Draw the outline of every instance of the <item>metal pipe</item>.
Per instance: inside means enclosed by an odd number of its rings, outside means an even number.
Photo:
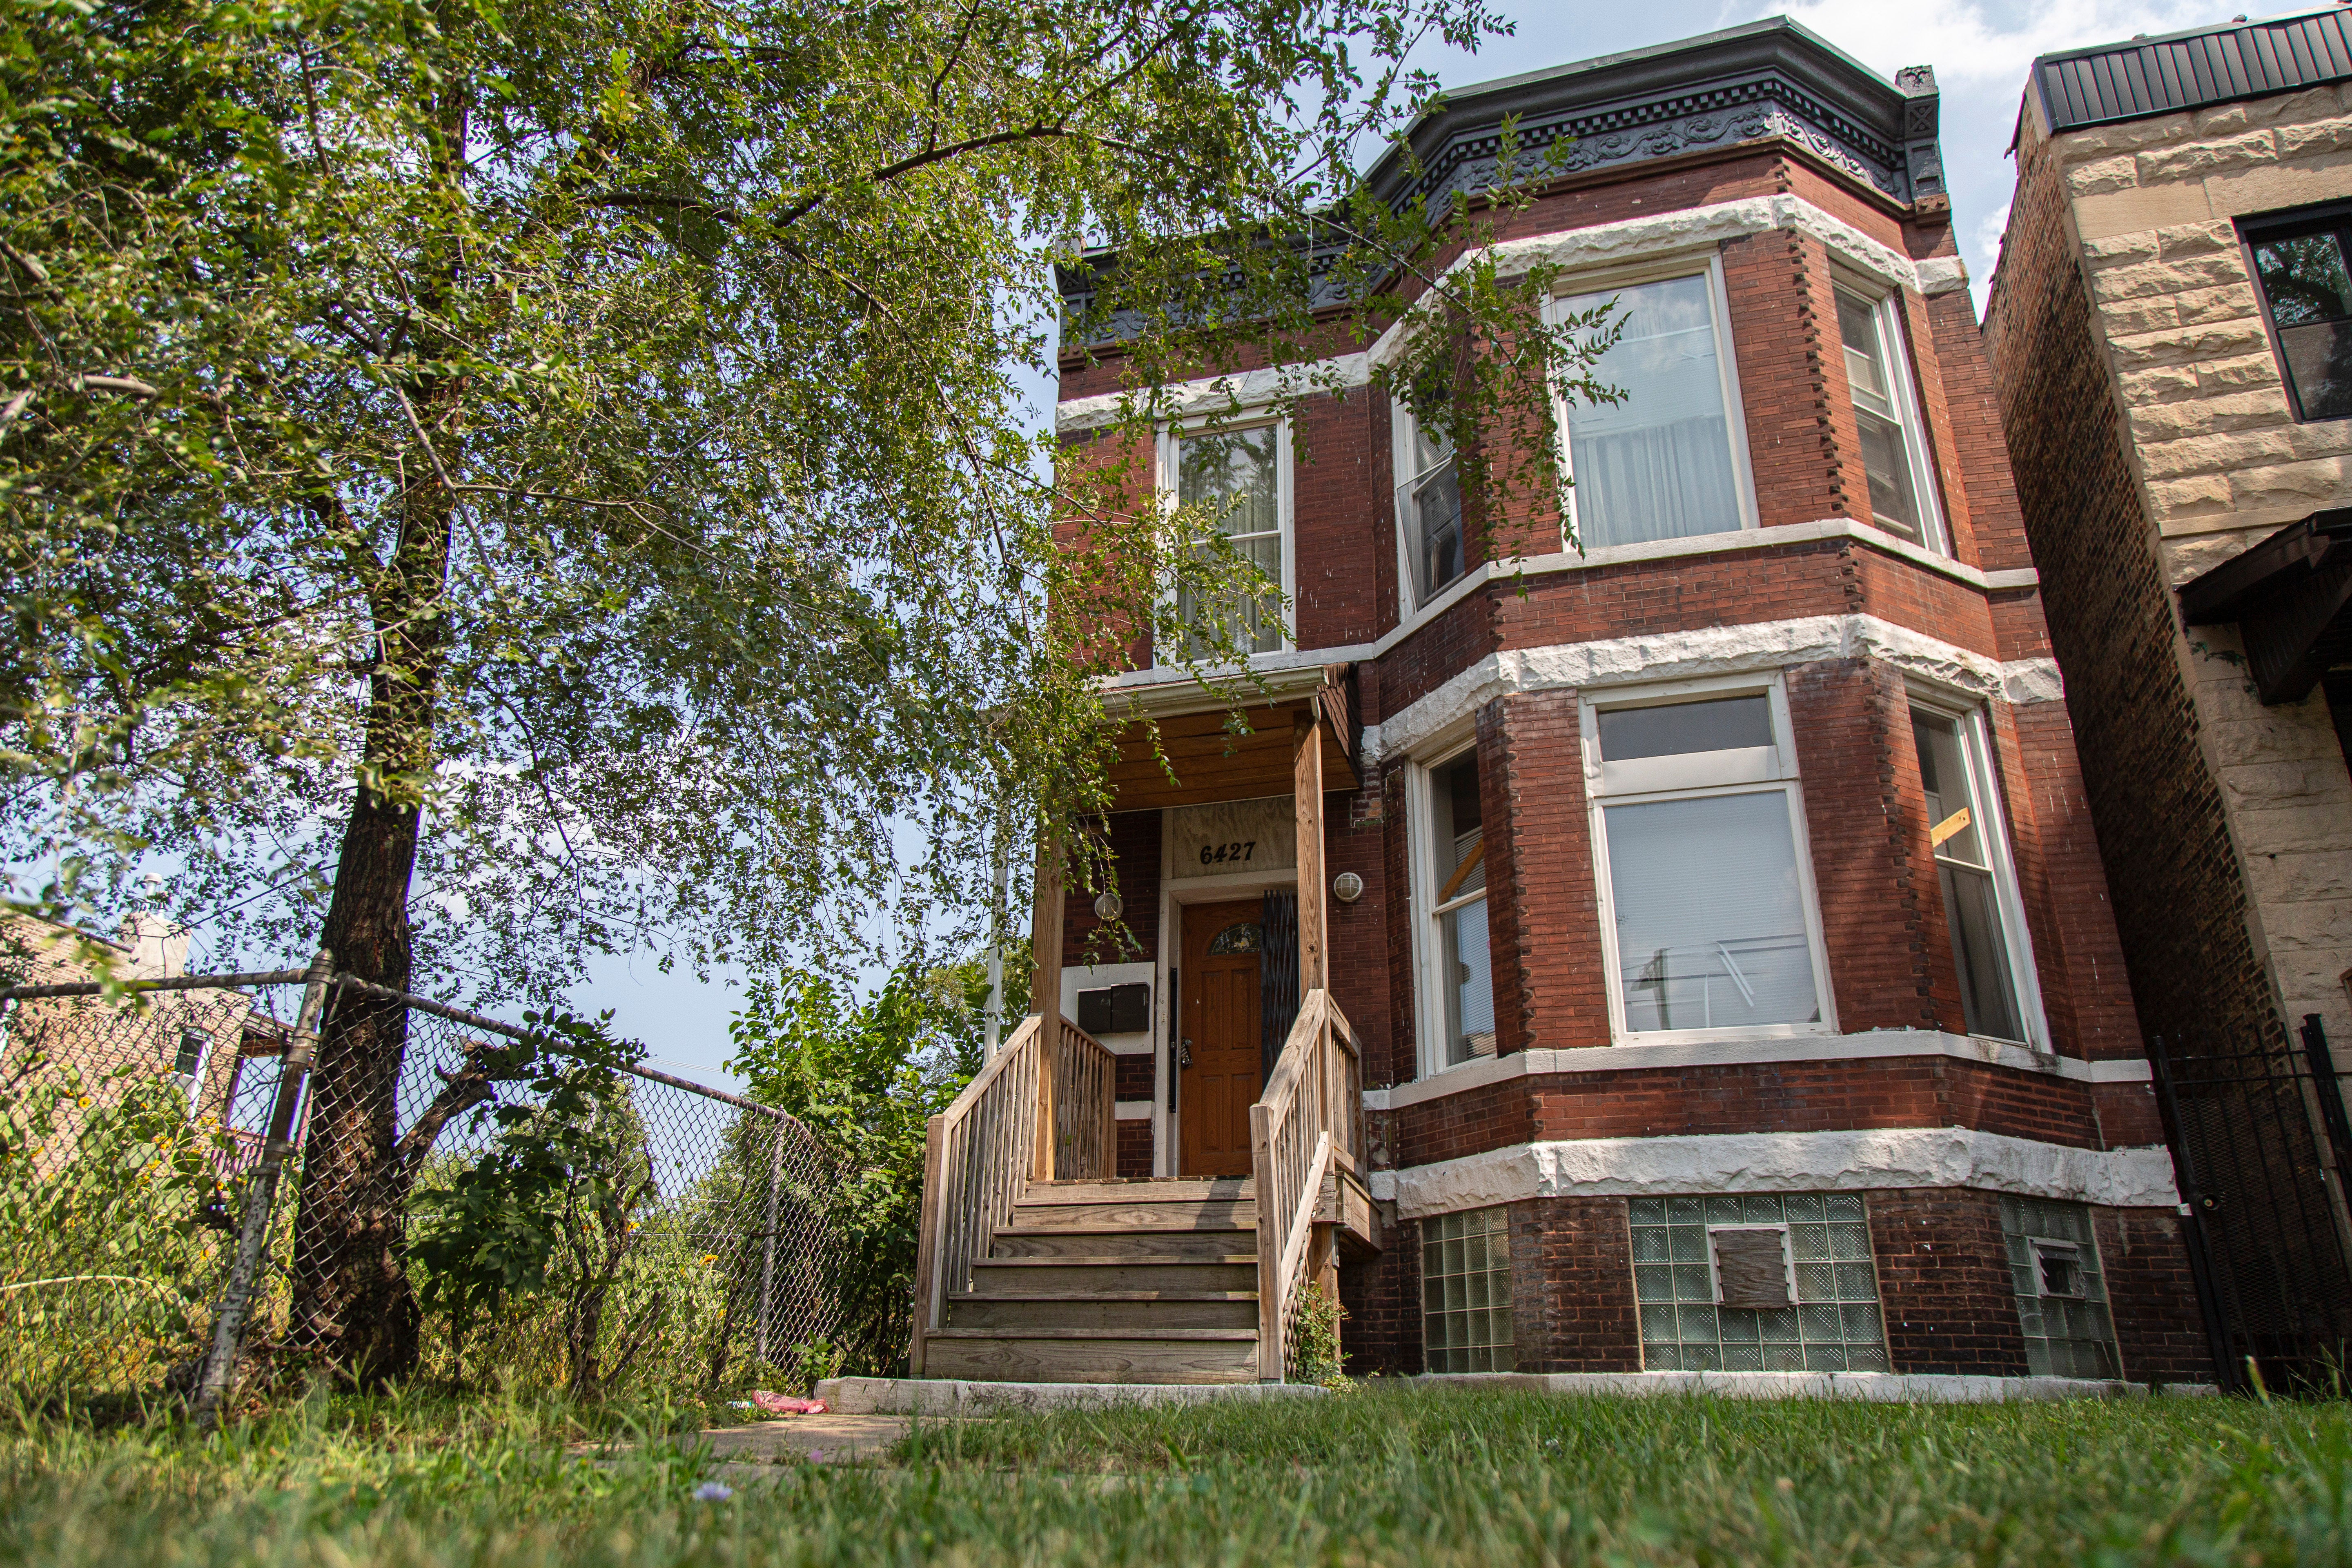
[[[779,1121],[771,1126],[772,1161],[765,1216],[765,1237],[761,1274],[757,1341],[758,1360],[772,1364],[769,1354],[779,1189],[781,1177],[783,1124]]]
[[[218,989],[252,985],[302,984],[310,977],[310,970],[282,970],[135,980],[121,983],[118,989],[133,993]],[[14,987],[0,991],[0,1001],[8,1001],[95,995],[106,989],[101,982],[78,982]]]
[[[268,1137],[260,1161],[248,1184],[237,1251],[215,1321],[214,1339],[198,1390],[196,1407],[200,1429],[215,1427],[233,1378],[270,1217],[287,1154],[297,1108],[315,1053],[319,1021],[332,972],[331,953],[321,948],[311,963],[294,1035],[283,1060],[274,1097]]]

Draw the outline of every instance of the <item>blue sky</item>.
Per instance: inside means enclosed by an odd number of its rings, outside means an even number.
[[[1491,41],[1476,55],[1433,48],[1415,59],[1453,86],[1670,41],[1773,15],[1790,15],[1883,76],[1916,63],[1934,66],[1942,95],[1941,139],[1958,239],[1981,305],[2014,181],[2006,154],[2031,61],[2037,54],[2229,20],[2239,13],[2229,4],[2117,4],[2111,0],[2059,0],[2054,4],[1889,5],[1884,0],[1820,0],[1800,5],[1726,5],[1700,0],[1652,0],[1634,6],[1500,5],[1498,11],[1517,22],[1515,37]],[[726,1031],[740,976],[722,973],[703,984],[681,968],[664,975],[651,955],[603,961],[574,996],[585,1010],[614,1009],[621,1031],[648,1043],[656,1064],[719,1084],[728,1081],[719,1068],[729,1053]]]

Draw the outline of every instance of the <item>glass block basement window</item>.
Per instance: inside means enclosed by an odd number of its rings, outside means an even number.
[[[1517,1368],[1511,1313],[1510,1245],[1507,1207],[1499,1206],[1430,1217],[1422,1222],[1426,1370],[1433,1373],[1508,1372]]]
[[[1855,1194],[1711,1196],[1629,1199],[1634,1274],[1645,1369],[1680,1371],[1890,1371],[1863,1199]],[[1784,1227],[1794,1287],[1790,1304],[1771,1309],[1720,1305],[1711,1227]]]
[[[2000,1200],[2003,1237],[2026,1348],[2029,1372],[2036,1375],[2107,1379],[2120,1375],[2104,1277],[2087,1209],[2081,1205],[2006,1195]]]

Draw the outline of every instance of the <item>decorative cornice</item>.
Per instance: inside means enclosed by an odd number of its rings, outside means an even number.
[[[1938,148],[1938,90],[1930,68],[1908,67],[1890,83],[1801,26],[1782,17],[1446,92],[1405,132],[1411,156],[1394,147],[1373,166],[1366,180],[1378,197],[1399,209],[1423,200],[1434,210],[1490,187],[1505,175],[1520,180],[1544,174],[1553,147],[1568,144],[1553,177],[1583,175],[1698,153],[1778,142],[1793,146],[1895,205],[1937,209],[1948,205]],[[1060,290],[1072,315],[1081,315],[1094,296],[1094,269],[1116,265],[1115,256],[1090,253],[1084,267],[1060,269]],[[1331,262],[1343,247],[1336,240],[1309,258],[1310,291],[1318,306],[1341,302],[1328,283]],[[1513,167],[1502,169],[1502,123],[1517,118]],[[1137,324],[1113,321],[1095,341],[1116,341]]]

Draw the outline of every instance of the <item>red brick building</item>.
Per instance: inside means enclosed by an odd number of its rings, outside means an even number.
[[[1627,329],[1597,371],[1626,401],[1562,408],[1577,545],[1555,536],[1514,567],[1463,536],[1449,462],[1370,381],[1389,340],[1334,362],[1339,385],[1284,418],[1200,430],[1187,411],[1226,405],[1228,383],[1185,386],[1150,458],[1163,493],[1221,502],[1293,598],[1292,625],[1266,630],[1255,665],[1282,700],[1230,748],[1218,703],[1178,670],[1140,661],[1114,694],[1161,720],[1179,783],[1131,761],[1109,828],[1134,962],[1077,968],[1099,924],[1085,896],[1067,900],[1063,1008],[1116,1054],[1119,1173],[1163,1178],[1248,1173],[1246,1115],[1296,994],[1295,935],[1360,1041],[1366,1128],[1361,1171],[1380,1251],[1339,1263],[1353,1371],[1845,1371],[2200,1380],[2210,1376],[2175,1213],[2178,1203],[2002,435],[1939,173],[1933,73],[1880,79],[1802,27],[1774,21],[1457,91],[1410,132],[1431,187],[1475,189],[1507,113],[1534,148],[1573,136],[1563,174],[1504,222],[1503,258],[1562,263],[1570,280],[1551,310],[1617,300]],[[1073,447],[1093,438],[1124,384],[1115,342],[1064,357],[1060,430]],[[1313,765],[1326,790],[1314,809],[1289,792]]]

